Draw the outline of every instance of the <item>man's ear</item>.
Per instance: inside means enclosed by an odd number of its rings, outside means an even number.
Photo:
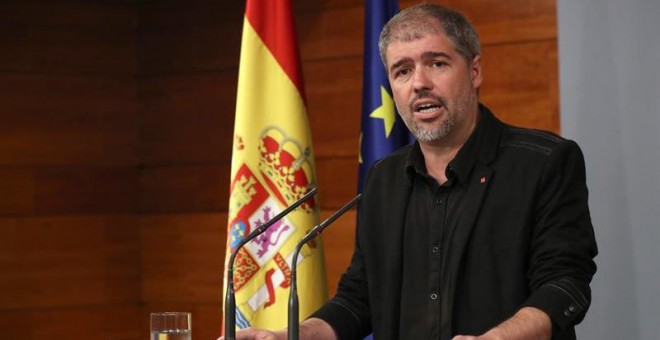
[[[471,78],[473,88],[478,89],[480,86],[482,82],[482,76],[481,57],[480,55],[476,55],[470,64],[469,70]]]

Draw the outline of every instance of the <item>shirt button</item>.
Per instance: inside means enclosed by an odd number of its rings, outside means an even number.
[[[573,313],[569,310],[567,309],[565,310],[564,311],[564,315],[567,317],[571,317]]]
[[[438,297],[439,296],[435,293],[432,293],[430,296],[431,300],[436,300]]]
[[[439,249],[439,247],[437,246],[433,246],[432,249],[432,253],[438,253]]]
[[[575,305],[570,305],[568,309],[570,312],[575,312],[577,308],[576,307]]]

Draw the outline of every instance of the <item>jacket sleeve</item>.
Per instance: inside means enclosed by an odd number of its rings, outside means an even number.
[[[563,141],[551,153],[545,169],[536,206],[536,216],[532,234],[532,240],[528,271],[531,293],[524,305],[538,308],[547,313],[553,322],[553,330],[561,332],[580,322],[584,317],[591,301],[590,282],[596,270],[596,266],[593,259],[597,254],[597,247],[588,207],[588,193],[586,185],[585,167],[583,156],[577,144],[571,141]]]

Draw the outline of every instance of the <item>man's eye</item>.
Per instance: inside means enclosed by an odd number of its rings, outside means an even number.
[[[410,70],[408,69],[400,69],[395,72],[395,77],[404,76],[410,73]]]
[[[443,61],[435,61],[434,63],[433,61],[433,66],[436,67],[443,67],[447,65],[447,63]]]

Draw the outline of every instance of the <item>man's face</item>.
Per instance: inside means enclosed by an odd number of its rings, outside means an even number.
[[[422,143],[436,144],[454,131],[463,129],[476,119],[477,103],[477,90],[481,83],[481,74],[480,57],[476,56],[469,64],[465,60],[456,50],[452,41],[443,33],[425,35],[421,38],[411,41],[392,41],[386,49],[387,71],[398,112],[414,136]]]

